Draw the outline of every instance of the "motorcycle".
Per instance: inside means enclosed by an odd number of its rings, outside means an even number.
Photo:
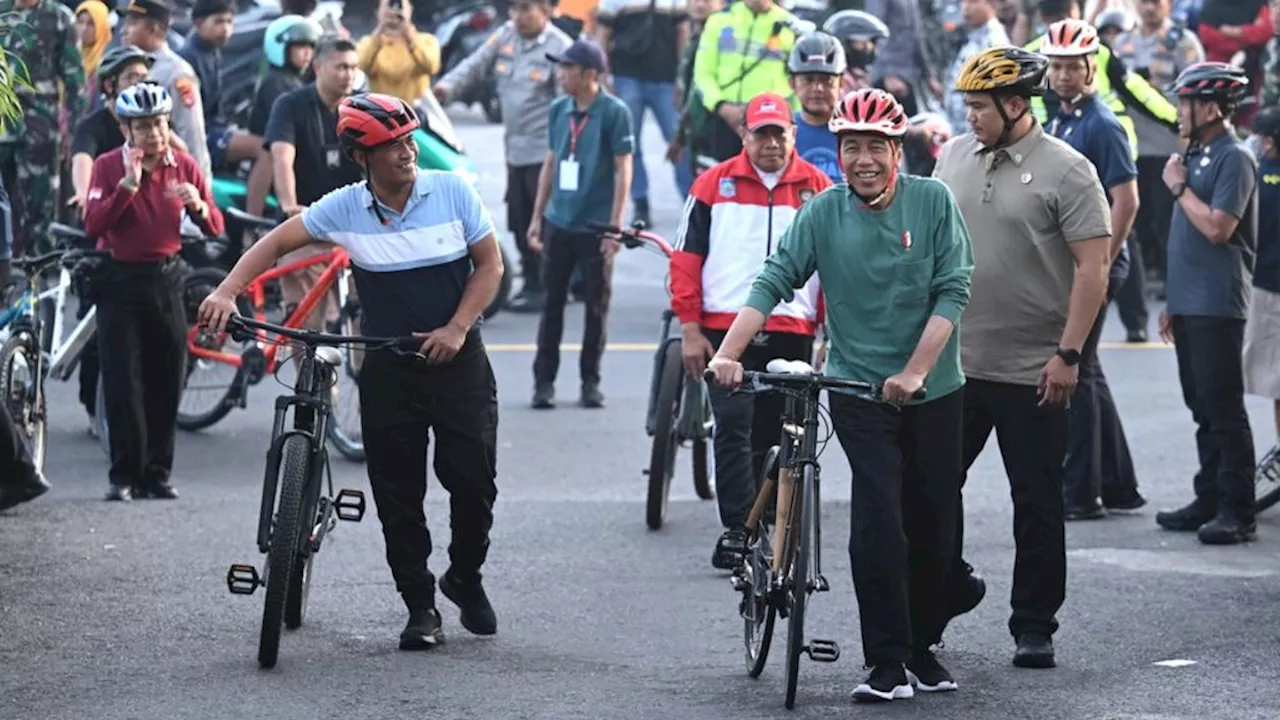
[[[501,25],[496,8],[486,2],[471,2],[442,10],[438,16],[438,22],[434,33],[441,47],[442,64],[444,68],[441,76],[450,71],[482,46]],[[493,123],[502,123],[502,113],[497,91],[496,75],[490,73],[483,82],[459,96],[455,100],[465,105],[479,104],[488,120]]]
[[[452,123],[434,96],[428,93],[413,106],[424,124],[412,133],[419,152],[418,165],[420,169],[453,172],[460,175],[473,185],[478,184],[479,176],[474,164],[466,155]],[[247,172],[215,174],[212,191],[216,206],[220,208],[236,207],[241,209],[245,208]],[[505,271],[496,296],[484,313],[485,318],[493,317],[506,304],[510,297],[515,271],[508,252],[500,242]],[[224,262],[234,263],[240,252],[240,242],[245,230],[229,215],[226,219],[229,250],[223,257]],[[279,217],[279,206],[273,195],[267,196],[265,214],[270,217]]]

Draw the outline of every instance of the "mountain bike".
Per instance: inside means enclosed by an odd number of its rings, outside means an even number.
[[[685,372],[682,360],[682,342],[673,312],[667,307],[662,314],[658,348],[654,356],[646,420],[646,431],[652,439],[649,467],[644,471],[648,478],[646,520],[649,529],[658,530],[664,523],[671,483],[675,470],[677,448],[687,444],[691,447],[694,485],[697,496],[705,500],[714,498],[713,480],[714,474],[713,457],[708,448],[714,425],[706,383],[700,378],[692,378]],[[669,262],[674,251],[669,243],[659,235],[645,231],[642,222],[627,230],[596,223],[588,223],[589,228],[601,237],[613,234],[628,249],[644,248],[657,253]]]
[[[12,260],[12,265],[21,273],[23,286],[17,298],[4,313],[9,336],[0,347],[0,400],[5,403],[26,443],[37,471],[42,471],[47,453],[47,416],[45,384],[49,377],[64,381],[71,377],[83,352],[96,328],[96,315],[92,307],[64,340],[63,326],[69,292],[98,261],[111,256],[106,252],[79,249],[65,246],[39,256]],[[67,241],[85,239],[80,230],[52,222],[49,231],[52,237]],[[105,436],[105,414],[99,392],[95,417],[101,443],[109,450]],[[41,291],[47,273],[59,267],[59,280],[55,285]]]
[[[423,341],[419,338],[379,338],[326,334],[234,316],[228,322],[227,331],[242,341],[255,338],[259,344],[270,342],[267,334],[278,336],[301,348],[301,360],[291,393],[277,397],[267,456],[256,537],[258,550],[267,556],[261,575],[253,564],[232,564],[227,575],[228,590],[234,594],[253,594],[259,586],[266,588],[258,652],[260,667],[273,668],[277,662],[282,623],[288,630],[300,627],[304,621],[315,556],[339,520],[359,522],[367,508],[363,492],[345,488],[334,494],[327,444],[333,386],[345,360],[336,347],[357,344],[368,350],[385,350],[415,356]]]
[[[188,338],[188,380],[178,418],[178,427],[190,431],[205,429],[220,421],[234,408],[246,408],[249,387],[256,385],[269,374],[274,375],[280,367],[279,344],[252,341],[228,346],[229,334],[214,334],[197,326],[193,319]],[[317,307],[336,288],[340,310],[337,321],[329,324],[329,330],[351,336],[360,327],[360,306],[351,289],[349,258],[343,249],[336,247],[329,251],[273,268],[255,278],[236,301],[240,315],[263,321],[267,319],[269,287],[279,278],[310,267],[324,266],[323,273],[281,325],[295,330],[303,327]],[[342,345],[341,381],[333,388],[341,402],[339,422],[327,424],[329,439],[342,455],[356,463],[365,460],[359,421],[359,397],[356,379],[363,356],[362,352]],[[278,222],[231,208],[225,212],[244,227],[262,231],[273,229]],[[217,400],[203,408],[195,402],[198,392],[208,390]],[[196,272],[203,273],[214,269],[207,268]],[[217,287],[214,283],[205,294]]]
[[[1255,476],[1255,513],[1260,513],[1276,505],[1280,500],[1280,444],[1271,449],[1257,465]]]
[[[821,572],[820,491],[820,465],[817,459],[832,434],[829,421],[826,435],[820,438],[820,416],[826,412],[818,400],[823,389],[850,394],[872,402],[884,402],[879,385],[823,376],[807,362],[776,359],[767,363],[766,372],[745,371],[743,386],[733,392],[780,392],[785,398],[780,445],[772,446],[765,459],[759,492],[747,517],[748,542],[745,560],[732,577],[732,585],[742,596],[738,611],[744,622],[745,659],[749,677],[756,678],[764,671],[777,616],[788,621],[785,707],[794,709],[801,656],[806,655],[814,662],[836,662],[841,652],[835,640],[809,638],[806,644],[804,620],[810,594],[829,591],[829,584]],[[713,374],[707,370],[706,379],[713,382]],[[923,388],[914,398],[924,398]]]

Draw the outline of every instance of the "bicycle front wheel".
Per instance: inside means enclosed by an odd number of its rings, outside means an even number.
[[[1260,513],[1270,508],[1280,502],[1280,445],[1267,453],[1265,457],[1258,463],[1255,476],[1255,513]]]
[[[0,349],[0,401],[4,402],[31,456],[37,472],[43,471],[47,449],[47,429],[45,400],[39,366],[40,347],[37,338],[26,328],[13,333]]]
[[[802,472],[802,479],[797,492],[793,497],[791,523],[797,530],[797,542],[791,544],[795,552],[789,584],[790,610],[788,621],[786,704],[787,709],[794,709],[798,680],[800,660],[805,653],[804,621],[810,589],[809,578],[816,537],[817,509],[814,504],[815,490],[815,473],[812,465],[806,465]]]
[[[681,344],[671,341],[665,348],[656,400],[654,430],[648,474],[648,489],[646,509],[646,518],[649,529],[657,530],[663,525],[668,502],[671,479],[674,474],[676,454],[678,446],[678,421],[680,413],[681,376],[683,372]]]
[[[260,636],[258,657],[260,665],[265,668],[273,668],[277,660],[282,622],[288,594],[296,573],[295,563],[304,533],[309,537],[310,529],[304,522],[302,513],[310,467],[311,448],[307,436],[293,435],[285,439],[282,449],[281,474],[279,481],[276,512],[270,536],[266,574],[266,592]]]
[[[241,371],[235,365],[196,356],[188,346],[186,376],[176,424],[183,431],[196,431],[210,427],[225,417],[235,405],[230,398]],[[192,272],[184,279],[183,294],[188,329],[195,329],[199,305],[228,275],[217,267],[203,267]],[[226,332],[216,334],[205,331],[197,331],[189,342],[202,349],[239,355],[240,347]],[[237,311],[242,316],[253,317],[253,309],[247,297],[241,296],[237,301]]]

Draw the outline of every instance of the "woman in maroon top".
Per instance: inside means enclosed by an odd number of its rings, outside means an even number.
[[[180,228],[184,212],[210,237],[223,234],[223,220],[196,161],[189,154],[171,147],[169,121],[173,102],[162,86],[141,82],[117,95],[115,109],[127,144],[96,159],[85,207],[85,232],[113,255],[93,280],[93,293],[97,309],[99,350],[111,451],[110,488],[106,500],[127,501],[134,497],[177,498],[169,480],[173,462],[177,412],[185,377],[187,323],[181,287]]]

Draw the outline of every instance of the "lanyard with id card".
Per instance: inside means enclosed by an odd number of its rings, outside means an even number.
[[[580,166],[576,158],[576,151],[577,141],[587,124],[589,117],[584,115],[581,119],[581,123],[577,123],[571,115],[569,119],[570,129],[570,153],[567,159],[560,161],[558,174],[560,191],[575,192],[579,189]]]

